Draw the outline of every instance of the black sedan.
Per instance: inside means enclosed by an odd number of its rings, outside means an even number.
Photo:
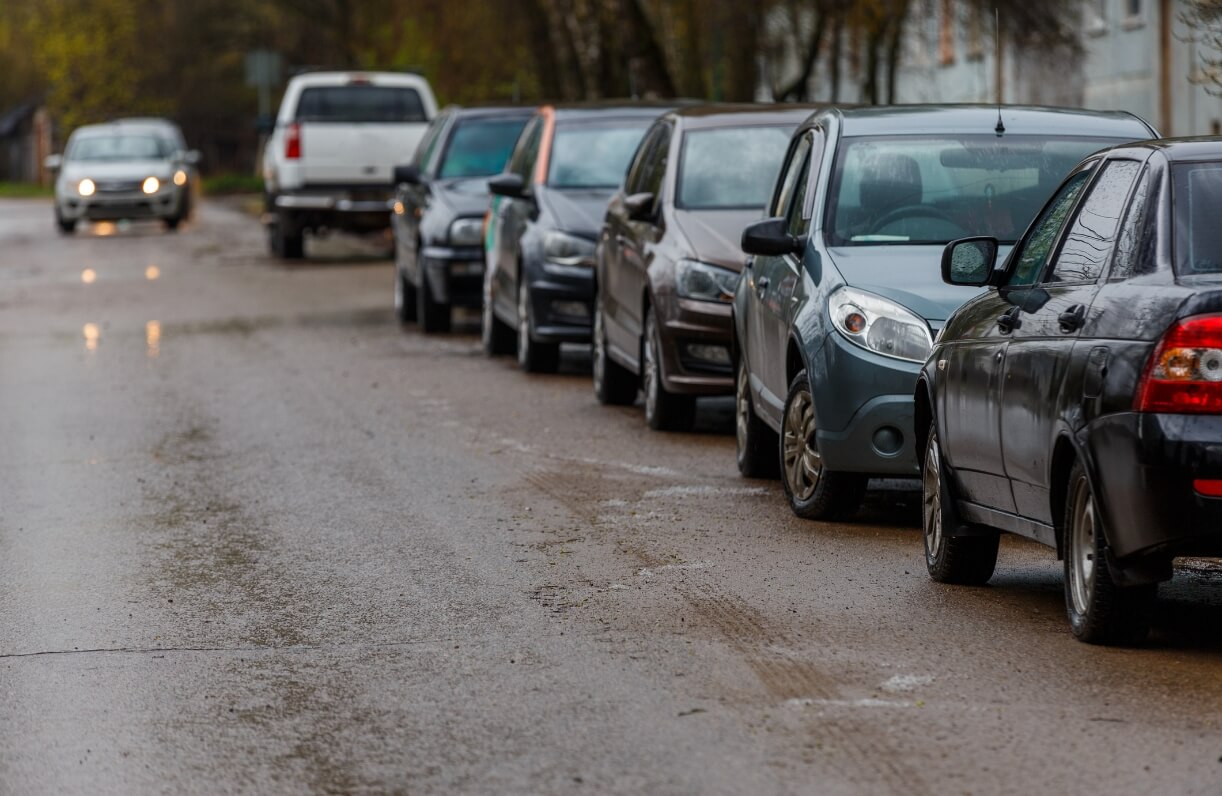
[[[392,224],[395,241],[395,309],[400,322],[418,321],[422,332],[447,331],[450,326],[452,306],[479,307],[482,299],[484,218],[488,203],[488,178],[501,171],[523,127],[532,115],[533,108],[450,108],[437,115],[422,139],[412,163],[395,169],[397,188]]]
[[[1000,531],[1016,533],[1054,547],[1064,562],[1066,606],[1074,636],[1091,643],[1133,643],[1145,638],[1159,583],[1171,577],[1174,556],[1222,556],[1222,227],[1215,216],[1222,203],[1222,139],[1146,142],[1111,149],[1086,159],[1067,178],[999,268],[996,264],[999,242],[987,237],[950,243],[943,257],[943,277],[952,284],[989,287],[950,318],[922,371],[916,394],[916,429],[923,453],[924,535],[928,571],[938,582],[983,583],[993,575]]]

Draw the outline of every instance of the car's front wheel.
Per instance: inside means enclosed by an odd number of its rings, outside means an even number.
[[[777,451],[779,444],[777,434],[755,414],[750,392],[748,367],[745,359],[740,358],[737,369],[735,418],[736,422],[736,449],[738,469],[743,476],[750,478],[775,478],[777,474]]]
[[[982,585],[990,579],[995,569],[1001,534],[981,529],[979,535],[963,536],[957,533],[960,526],[953,495],[944,466],[936,426],[931,424],[925,448],[922,476],[922,524],[926,564],[930,577],[937,582],[970,585]]]
[[[74,220],[66,219],[57,212],[56,215],[56,223],[58,231],[63,235],[70,235],[74,233],[78,223]]]
[[[428,271],[421,262],[419,269],[420,284],[416,291],[416,313],[420,331],[429,334],[444,332],[449,332],[451,325],[451,309],[449,305],[435,301],[429,284]]]
[[[805,519],[835,519],[847,517],[857,510],[864,496],[867,478],[862,474],[830,471],[825,467],[817,446],[815,413],[813,399],[807,374],[805,369],[796,375],[791,383],[784,409],[780,455],[781,479],[787,499],[795,514]]]
[[[396,319],[402,324],[415,322],[417,314],[417,300],[415,287],[408,280],[406,274],[396,266],[395,270],[394,305]]]
[[[533,329],[533,319],[528,284],[524,273],[519,277],[518,296],[518,319],[517,352],[518,363],[522,370],[532,373],[554,373],[559,369],[559,344],[538,342],[532,339]]]
[[[645,327],[645,338],[643,348],[643,376],[645,399],[645,415],[647,424],[653,430],[684,431],[690,430],[694,424],[696,404],[694,396],[671,393],[666,389],[662,379],[662,346],[655,311],[651,307],[646,310]]]
[[[1117,584],[1107,557],[1104,530],[1092,487],[1080,462],[1076,462],[1070,474],[1064,526],[1064,564],[1067,613],[1074,636],[1082,641],[1095,644],[1136,644],[1144,640],[1148,633],[1157,595],[1157,584],[1123,587]]]

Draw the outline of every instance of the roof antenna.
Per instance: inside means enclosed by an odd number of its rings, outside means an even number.
[[[1002,49],[1000,35],[1000,23],[998,6],[994,5],[995,25],[995,56],[998,78],[996,82],[997,90],[998,117],[995,132],[999,138],[1006,132],[1006,128],[1002,119],[1002,102],[1001,87],[1002,85],[1000,77],[1003,68],[1002,59]]]

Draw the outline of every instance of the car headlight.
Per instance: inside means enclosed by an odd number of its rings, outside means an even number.
[[[186,185],[188,180],[188,176],[186,172],[182,170],[175,171],[173,178],[174,185],[181,187]]]
[[[87,197],[92,196],[96,191],[96,185],[91,179],[85,178],[78,183],[77,189],[80,196]]]
[[[691,260],[679,260],[676,270],[676,290],[680,297],[704,301],[732,302],[740,275],[732,270]]]
[[[160,188],[160,181],[155,177],[149,177],[143,182],[142,189],[145,194],[155,194]]]
[[[839,333],[852,342],[868,350],[887,356],[914,362],[925,362],[932,348],[932,339],[927,322],[903,306],[877,295],[849,287],[842,287],[834,292],[829,299],[829,309],[833,325]]]
[[[483,239],[483,218],[461,218],[454,221],[450,226],[448,234],[449,241],[452,246],[477,246],[481,244]]]
[[[552,263],[568,266],[593,266],[596,246],[593,241],[580,237],[557,231],[548,231],[544,237],[544,253],[545,259]]]

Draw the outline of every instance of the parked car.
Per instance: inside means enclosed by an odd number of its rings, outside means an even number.
[[[200,159],[200,153],[188,149],[180,128],[168,120],[152,118],[133,118],[77,128],[69,138],[64,154],[48,156],[45,166],[55,173],[55,216],[58,229],[65,234],[72,234],[80,220],[159,219],[170,230],[175,230],[191,213],[191,197],[198,178],[196,167]]]
[[[350,72],[318,72],[298,75],[289,82],[263,156],[269,243],[272,253],[287,260],[304,257],[304,232],[340,231],[362,233],[387,230],[393,199],[392,171],[395,165],[409,162],[437,107],[428,81],[414,74]]]
[[[1149,142],[1116,148],[1088,159],[1072,172],[1000,268],[994,267],[1003,242],[984,236],[951,243],[943,258],[943,276],[952,285],[989,288],[950,317],[925,366],[916,390],[917,445],[923,451],[924,533],[928,572],[939,582],[984,583],[993,575],[1000,531],[1016,533],[1054,547],[1064,562],[1066,608],[1072,631],[1081,640],[1098,643],[1136,643],[1147,633],[1158,583],[1171,577],[1173,556],[1222,556],[1222,231],[1216,212],[1222,204],[1222,139]]]
[[[452,306],[480,307],[483,293],[485,213],[488,207],[488,178],[501,172],[522,129],[534,111],[530,108],[451,108],[440,113],[429,127],[411,164],[395,168],[396,194],[391,225],[395,240],[395,309],[400,322],[417,321],[425,333],[449,330]]]
[[[546,372],[557,370],[561,342],[588,343],[590,339],[595,244],[608,199],[622,182],[626,168],[648,126],[669,107],[639,105],[543,106],[523,130],[504,172],[490,181],[490,190],[496,196],[486,257],[483,335],[485,350],[490,354],[517,352],[519,364],[527,371]]]
[[[654,429],[682,430],[692,426],[696,396],[733,393],[730,306],[744,259],[739,240],[744,227],[762,215],[793,130],[811,114],[811,107],[742,105],[689,108],[666,113],[651,126],[628,169],[624,185],[609,202],[597,247],[593,333],[593,375],[595,395],[601,403],[630,404],[644,388],[646,422]]]
[[[1153,129],[1130,114],[995,106],[914,106],[892,108],[831,109],[814,116],[795,134],[766,219],[746,228],[742,248],[754,257],[738,287],[734,304],[737,364],[737,446],[740,471],[759,476],[780,465],[783,488],[793,512],[808,518],[844,517],[857,509],[870,476],[915,477],[920,473],[913,424],[913,388],[936,335],[952,312],[980,288],[944,285],[938,270],[944,244],[975,233],[1015,242],[1067,172],[1087,154],[1118,143],[1152,137]]]

